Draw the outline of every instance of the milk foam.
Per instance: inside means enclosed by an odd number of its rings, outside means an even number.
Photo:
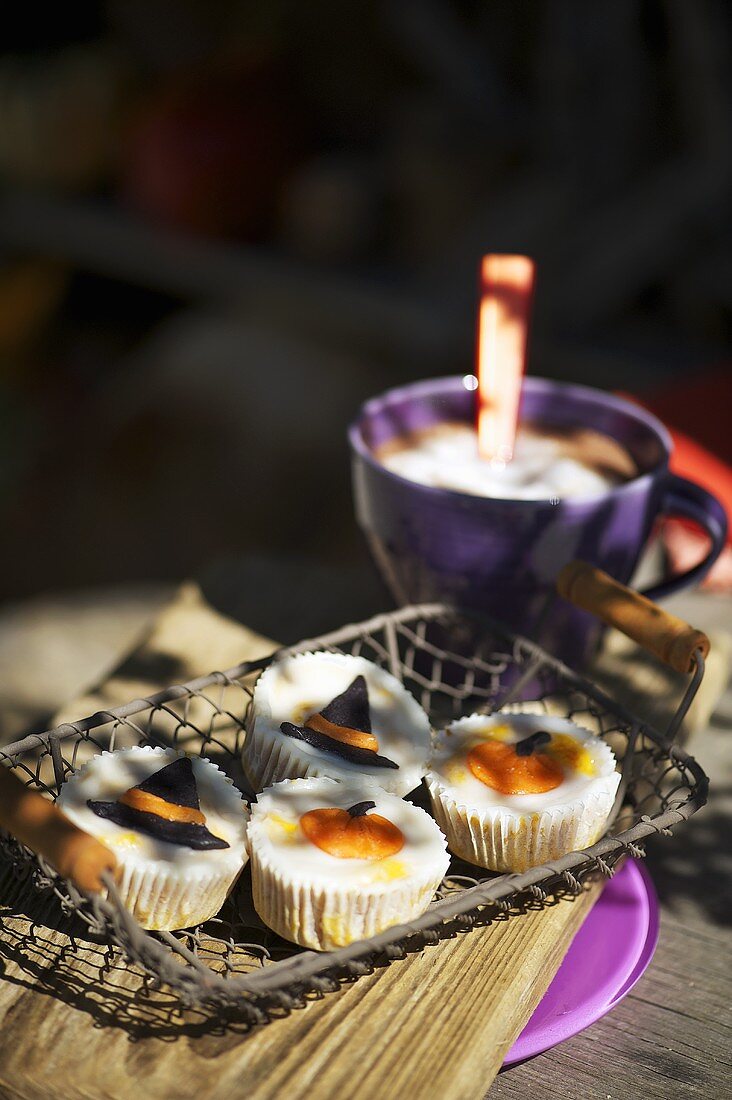
[[[518,428],[513,459],[507,463],[486,461],[478,454],[477,433],[471,425],[460,423],[446,423],[388,444],[377,452],[377,457],[386,468],[407,479],[422,484],[490,498],[537,500],[570,497],[590,497],[602,494],[636,473],[632,459],[620,445],[598,433],[582,432],[584,444],[601,455],[601,460],[590,465],[577,456],[578,446],[567,437],[526,427]]]

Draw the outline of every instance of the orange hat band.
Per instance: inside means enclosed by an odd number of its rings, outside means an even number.
[[[122,795],[118,802],[130,808],[142,812],[152,814],[166,820],[191,824],[205,825],[205,815],[199,810],[170,803],[156,795],[143,791],[138,788],[131,788]]]
[[[305,725],[312,729],[344,744],[378,753],[379,747],[377,739],[372,734],[332,723],[317,712],[306,720]]]

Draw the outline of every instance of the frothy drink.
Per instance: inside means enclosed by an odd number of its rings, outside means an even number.
[[[483,497],[532,500],[591,497],[599,495],[637,475],[638,469],[629,452],[610,436],[585,428],[557,428],[528,423],[520,426],[516,436],[514,455],[510,462],[486,461],[479,456],[477,433],[472,426],[463,422],[444,422],[420,431],[400,436],[377,449],[374,455],[386,468],[414,482]]]

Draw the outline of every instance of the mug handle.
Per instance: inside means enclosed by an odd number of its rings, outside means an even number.
[[[713,495],[692,481],[673,474],[669,474],[663,489],[659,514],[680,517],[692,520],[705,530],[711,540],[711,546],[705,558],[695,566],[677,576],[664,580],[641,592],[648,600],[655,601],[664,598],[703,579],[719,556],[726,545],[728,525],[725,509]]]

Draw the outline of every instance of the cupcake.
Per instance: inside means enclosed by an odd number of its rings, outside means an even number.
[[[469,862],[499,872],[520,872],[594,843],[601,835],[614,801],[620,778],[613,753],[608,746],[589,731],[565,719],[527,711],[532,704],[525,704],[520,713],[503,712],[489,717],[477,713],[461,719],[437,734],[432,762],[426,778],[435,818],[447,836],[450,850]]]
[[[339,782],[325,778],[286,780],[265,790],[253,806],[249,829],[253,897],[256,910],[264,922],[285,939],[318,950],[333,949],[372,936],[393,925],[412,920],[426,910],[450,863],[444,837],[428,813],[373,784],[357,781]]]
[[[217,914],[247,861],[246,834],[248,811],[232,781],[215,765],[202,757],[189,757],[174,749],[138,747],[97,755],[63,784],[56,803],[73,822],[108,846],[118,858],[117,887],[124,904],[144,928],[158,930],[178,929],[200,923]]]
[[[245,772],[257,792],[282,779],[324,776],[347,781],[368,780],[391,792],[404,796],[418,785],[425,771],[430,752],[430,723],[424,711],[396,678],[364,658],[326,652],[314,652],[285,657],[269,666],[259,678],[254,692],[242,759]]]

